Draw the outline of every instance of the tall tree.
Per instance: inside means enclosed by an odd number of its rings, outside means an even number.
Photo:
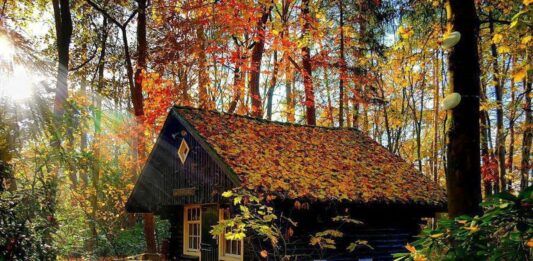
[[[147,0],[137,0],[138,5],[137,26],[137,63],[135,75],[135,89],[132,98],[135,115],[139,124],[143,124],[141,118],[144,114],[143,98],[142,93],[143,74],[146,70],[147,66],[148,49],[147,40],[147,31],[146,16]],[[156,253],[155,224],[153,213],[143,213],[144,229],[144,234],[147,252],[152,253]],[[137,141],[137,152],[143,162],[145,158],[144,153],[144,148],[142,138],[139,137]]]
[[[496,45],[493,40],[491,44],[492,68],[492,73],[494,85],[494,89],[496,98],[497,105],[496,112],[496,123],[497,127],[496,142],[496,154],[498,159],[499,167],[499,178],[494,183],[494,190],[497,194],[500,190],[500,188],[504,191],[506,186],[505,171],[506,173],[505,162],[505,140],[503,114],[503,87],[500,78],[500,71],[498,65],[498,53]],[[489,28],[491,37],[495,35],[494,22],[492,12],[489,12]]]
[[[68,0],[52,0],[53,5],[57,47],[58,62],[57,75],[54,109],[56,116],[62,116],[64,112],[64,105],[68,97],[68,81],[69,59],[69,51],[72,35],[73,28],[69,2]]]
[[[345,97],[344,83],[346,76],[346,64],[344,48],[345,47],[344,32],[344,1],[338,1],[339,9],[340,42],[340,50],[339,48],[340,56],[340,62],[341,70],[340,68],[339,89],[339,126],[343,128],[344,122],[344,103]]]
[[[273,97],[276,85],[277,85],[277,78],[279,67],[279,63],[277,55],[277,51],[274,51],[273,58],[274,66],[270,83],[267,93],[267,118],[268,120],[272,120],[272,116],[273,112],[272,113],[273,107]]]
[[[446,2],[447,16],[451,31],[458,31],[461,35],[461,39],[451,50],[448,57],[448,64],[450,87],[451,91],[459,93],[462,97],[460,104],[452,110],[450,126],[448,133],[449,144],[447,150],[447,169],[446,174],[448,202],[448,212],[451,218],[464,214],[475,215],[480,213],[481,192],[480,161],[480,125],[479,120],[480,72],[477,41],[479,29],[479,20],[476,12],[474,0],[449,0]]]
[[[310,0],[302,0],[302,16],[304,20],[302,31],[302,36],[304,40],[304,44],[302,48],[302,70],[301,70],[303,78],[304,84],[305,99],[306,115],[306,121],[308,125],[316,125],[316,116],[315,97],[312,76],[311,51],[310,49],[312,36],[311,38],[310,31],[311,28],[310,23]]]
[[[529,186],[530,180],[529,180],[531,173],[530,153],[532,144],[533,136],[533,118],[531,108],[531,94],[532,84],[530,80],[526,78],[523,82],[525,89],[525,102],[523,108],[525,115],[525,124],[524,122],[525,129],[523,135],[522,145],[522,149],[521,170],[520,168],[521,177],[520,186],[522,190]]]
[[[208,93],[208,86],[209,80],[207,68],[206,42],[205,29],[203,24],[200,21],[197,29],[196,27],[196,34],[198,41],[198,51],[197,49],[199,59],[198,64],[198,78],[199,100],[199,108],[212,109],[211,107],[210,99]]]
[[[251,102],[252,110],[252,116],[260,118],[262,117],[263,113],[260,90],[260,81],[261,67],[262,59],[265,47],[265,26],[271,11],[272,6],[262,6],[263,11],[260,18],[257,22],[256,29],[256,36],[257,40],[253,44],[253,46],[250,64],[251,71],[250,73],[249,86]]]

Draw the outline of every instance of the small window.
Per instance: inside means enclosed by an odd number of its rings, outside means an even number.
[[[199,256],[200,254],[201,232],[201,210],[199,206],[186,206],[184,209],[184,254]]]
[[[183,165],[188,155],[189,151],[189,147],[185,140],[186,139],[182,139],[182,141],[178,150],[178,155]]]
[[[220,242],[219,255],[221,260],[243,260],[243,240],[231,240],[225,239],[222,234]],[[229,209],[220,209],[220,216],[221,220],[229,218],[230,214]]]

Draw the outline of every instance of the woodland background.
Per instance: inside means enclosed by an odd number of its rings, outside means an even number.
[[[114,256],[135,254],[160,247],[159,241],[165,238],[168,224],[149,215],[137,216],[125,214],[124,205],[170,106],[174,104],[198,107],[280,121],[324,126],[357,128],[405,159],[430,178],[444,186],[447,162],[446,151],[449,116],[440,103],[450,91],[446,48],[441,47],[441,39],[448,31],[445,2],[437,0],[364,0],[329,1],[315,0],[238,0],[218,1],[180,0],[78,0],[26,1],[0,0],[0,35],[10,41],[14,51],[0,50],[1,93],[0,106],[0,187],[2,210],[14,220],[28,222],[26,226],[5,226],[3,241],[22,234],[21,244],[37,258],[45,256]],[[521,190],[531,184],[530,150],[533,137],[531,107],[531,0],[476,0],[475,4],[480,24],[478,47],[481,70],[480,117],[482,187],[485,195],[505,190]],[[22,84],[33,87],[23,89]]]

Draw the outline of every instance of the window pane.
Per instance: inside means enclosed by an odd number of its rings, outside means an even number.
[[[229,244],[229,240],[226,240],[225,245],[225,253],[231,253],[231,245]]]

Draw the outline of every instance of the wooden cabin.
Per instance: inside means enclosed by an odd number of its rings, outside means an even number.
[[[404,252],[406,243],[419,232],[423,217],[430,217],[446,208],[446,192],[406,162],[356,129],[308,126],[276,122],[236,115],[184,107],[173,107],[170,111],[155,145],[126,205],[127,212],[138,213],[151,212],[170,222],[169,256],[170,260],[274,260],[273,256],[261,257],[260,252],[266,249],[247,237],[243,241],[227,240],[222,237],[215,238],[210,233],[211,227],[220,220],[231,206],[221,194],[236,187],[246,188],[253,192],[270,193],[277,196],[272,205],[278,211],[298,222],[285,246],[285,254],[294,260],[392,260],[391,253]],[[364,223],[344,226],[344,237],[338,243],[335,249],[322,249],[309,244],[309,236],[324,229],[339,226],[332,223],[330,216],[347,215]],[[352,252],[346,250],[346,246],[355,240],[366,240],[371,247],[359,248]]]

